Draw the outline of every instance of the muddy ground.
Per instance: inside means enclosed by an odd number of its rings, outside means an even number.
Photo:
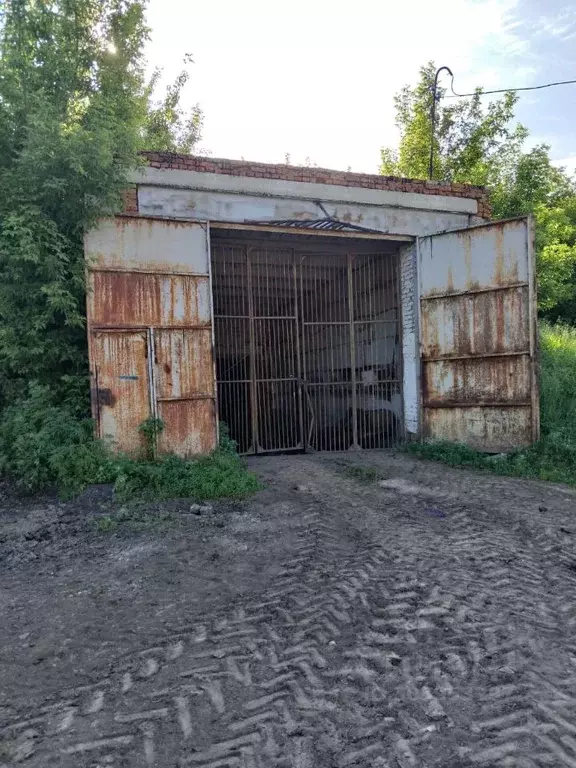
[[[248,502],[220,502],[201,508],[186,501],[119,509],[107,488],[95,488],[68,504],[51,498],[22,500],[5,488],[0,503],[0,766],[114,766],[284,768],[475,766],[576,766],[576,492],[567,488],[465,472],[401,456],[368,453],[361,457],[331,455],[260,458],[252,462],[265,488]]]

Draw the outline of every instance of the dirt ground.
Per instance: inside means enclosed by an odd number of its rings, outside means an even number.
[[[576,766],[576,492],[567,488],[463,472],[401,456],[368,453],[361,456],[328,455],[260,458],[252,462],[265,488],[250,501],[218,503],[200,510],[186,501],[118,510],[107,488],[93,489],[72,503],[48,498],[23,501],[4,489],[0,504],[0,764],[68,768],[177,768],[340,768],[360,766],[384,768]]]

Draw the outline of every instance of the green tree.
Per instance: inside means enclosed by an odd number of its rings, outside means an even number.
[[[183,91],[189,80],[190,74],[186,67],[194,63],[189,53],[184,60],[184,68],[167,88],[163,98],[155,100],[155,94],[162,75],[162,69],[156,68],[146,88],[146,95],[148,107],[147,114],[142,133],[142,147],[148,150],[169,151],[185,154],[189,154],[193,152],[201,138],[203,123],[203,113],[198,103],[186,110],[181,105]]]
[[[127,171],[135,165],[145,111],[142,50],[147,37],[143,3],[133,0],[3,0],[0,4],[3,24],[0,42],[0,392],[3,398],[16,396],[24,382],[33,379],[54,385],[66,382],[62,392],[74,390],[72,384],[87,373],[84,309],[85,304],[83,234],[99,216],[118,210]]]
[[[511,92],[482,108],[479,89],[473,97],[444,103],[445,90],[439,89],[435,143],[434,179],[487,186],[490,193],[494,218],[505,218],[532,213],[536,221],[536,247],[540,310],[546,316],[576,323],[576,184],[562,168],[555,167],[550,160],[549,146],[544,144],[525,150],[528,131],[520,124],[513,125],[514,109],[518,97]],[[395,98],[396,121],[401,134],[398,149],[383,148],[381,152],[381,172],[388,175],[427,178],[430,151],[432,91],[436,66],[431,62],[420,69],[420,79],[415,87],[405,86]]]
[[[65,398],[88,392],[83,236],[99,217],[119,211],[127,172],[138,164],[139,148],[191,150],[200,134],[201,114],[197,107],[187,115],[178,105],[187,76],[182,74],[159,103],[153,101],[159,75],[145,83],[143,49],[149,35],[145,20],[145,0],[0,0],[1,27],[0,36],[0,404],[17,396],[30,379],[58,389]]]
[[[490,183],[496,166],[502,162],[502,153],[516,153],[527,135],[526,129],[520,125],[510,128],[517,96],[511,92],[483,107],[480,89],[471,99],[451,101],[448,105],[443,99],[446,90],[439,86],[437,98],[433,179],[483,185]],[[431,132],[431,113],[436,66],[432,61],[420,69],[420,78],[415,87],[406,86],[395,96],[396,124],[400,132],[399,148],[382,148],[381,153],[381,174],[418,178],[428,178]]]

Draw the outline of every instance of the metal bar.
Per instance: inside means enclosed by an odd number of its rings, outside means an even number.
[[[508,401],[486,402],[474,402],[426,401],[425,405],[427,409],[458,408],[500,408],[504,407],[517,408],[515,407],[521,408],[532,407],[532,401],[522,401],[514,402]]]
[[[322,327],[333,326],[338,326],[347,327],[351,324],[349,319],[345,321],[317,321],[311,322],[307,321],[302,323],[303,326],[318,326]]]
[[[532,441],[537,441],[540,436],[540,407],[539,384],[539,349],[537,307],[537,286],[535,260],[535,245],[534,218],[530,215],[526,220],[527,238],[527,250],[529,293],[529,315],[531,386],[532,416]]]
[[[301,369],[302,365],[301,357],[300,338],[300,322],[298,316],[299,303],[298,280],[296,254],[294,248],[292,250],[292,267],[294,291],[295,334],[295,362],[296,376],[298,380],[297,387],[298,411],[299,437],[299,443],[305,450],[304,425],[303,401],[302,392],[302,373]]]
[[[251,249],[246,246],[246,264],[248,284],[249,333],[250,363],[250,388],[251,410],[252,444],[253,451],[257,454],[258,448],[258,396],[256,382],[256,359],[255,352],[256,348],[255,339],[254,314],[254,305],[252,279]]]
[[[215,394],[207,393],[195,393],[189,395],[174,397],[167,396],[165,397],[158,397],[156,398],[158,402],[167,402],[184,401],[207,400],[216,400]]]
[[[92,401],[93,412],[95,410],[96,420],[95,418],[96,424],[95,425],[96,437],[101,438],[103,437],[101,433],[101,416],[99,378],[98,371],[98,367],[99,366],[95,365],[95,370],[94,375],[96,387],[96,397]]]
[[[158,418],[157,395],[155,381],[155,370],[157,362],[155,350],[154,337],[154,328],[148,328],[146,334],[148,357],[148,372],[149,380],[148,385],[150,404],[150,410],[151,414],[154,418]]]
[[[217,222],[211,221],[210,225],[212,229],[223,229],[255,232],[256,231],[272,232],[283,234],[314,236],[333,237],[361,239],[384,240],[402,242],[413,242],[415,237],[408,235],[383,233],[377,232],[353,232],[322,230],[317,230],[306,228],[298,229],[300,228],[250,224],[230,222]],[[395,207],[386,205],[386,207]]]
[[[422,363],[467,360],[480,360],[488,358],[501,358],[525,356],[530,356],[530,350],[524,350],[522,351],[515,351],[496,353],[486,353],[475,355],[458,355],[452,356],[448,355],[432,357],[426,357],[422,356]]]
[[[149,328],[148,326],[136,325],[116,325],[111,327],[103,326],[93,326],[90,330],[94,333],[124,333],[128,331],[136,333],[137,332],[147,332]],[[212,328],[211,324],[205,324],[201,325],[162,325],[160,330],[167,331],[175,330],[180,331],[207,331],[211,332]]]
[[[218,448],[220,435],[220,430],[219,426],[220,420],[218,392],[218,388],[216,378],[215,336],[214,305],[214,289],[212,265],[211,250],[210,225],[207,221],[206,228],[206,236],[207,258],[209,285],[209,297],[211,333],[211,337],[212,375],[213,379],[212,383],[214,392],[212,399],[214,400],[214,449]],[[196,400],[201,398],[192,398]]]
[[[399,442],[406,443],[406,426],[405,399],[403,390],[404,382],[404,333],[403,310],[401,283],[401,255],[399,251],[393,258],[394,270],[394,303],[396,307],[397,335],[397,347],[398,353],[395,370],[399,379],[400,400],[399,433],[396,437]],[[414,286],[417,292],[418,283],[416,279]]]
[[[308,407],[307,415],[307,419],[303,436],[303,447],[305,452],[311,449],[311,440],[314,422],[313,406],[312,406],[307,385],[306,336],[304,326],[304,312],[303,299],[304,293],[303,289],[304,279],[304,264],[305,256],[299,253],[299,262],[296,267],[299,273],[298,286],[298,311],[300,319],[300,333],[301,377],[304,383]]]
[[[484,288],[469,289],[447,293],[426,295],[421,297],[421,301],[424,301],[472,295],[510,290],[520,288],[525,288],[529,287],[529,283],[525,282],[520,282],[516,283],[512,283],[507,285],[486,287]]]
[[[337,380],[339,381],[321,382],[307,382],[307,386],[311,388],[316,387],[345,386],[350,384],[350,380]],[[376,382],[362,385],[366,388],[373,387],[377,387],[381,385],[402,383],[400,379],[381,379]]]
[[[358,441],[358,425],[356,375],[356,344],[354,320],[353,270],[353,258],[350,252],[347,256],[348,276],[348,300],[350,344],[351,372],[351,378],[352,424],[352,448],[357,449],[360,447]]]

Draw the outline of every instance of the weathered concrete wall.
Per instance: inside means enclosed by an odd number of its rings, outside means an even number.
[[[459,208],[475,207],[475,201],[454,199],[455,210],[438,210],[417,207],[421,204],[418,198],[423,197],[409,193],[375,193],[371,190],[357,190],[372,193],[368,197],[376,198],[382,196],[381,204],[370,204],[331,200],[329,196],[320,196],[320,192],[329,194],[331,190],[317,185],[307,185],[321,188],[310,192],[310,198],[290,196],[275,196],[255,193],[251,194],[214,189],[209,191],[187,188],[138,185],[138,208],[141,215],[159,216],[216,222],[245,223],[294,219],[306,220],[324,218],[327,213],[336,219],[376,230],[382,233],[413,236],[431,234],[450,229],[467,227],[474,213]],[[402,201],[392,204],[387,201],[391,199]],[[189,183],[195,184],[196,180],[192,177]],[[436,197],[433,201],[439,204],[440,198]]]
[[[166,152],[144,152],[143,155],[152,169],[206,173],[213,177],[218,175],[264,180],[298,182],[301,187],[311,183],[327,186],[352,187],[355,195],[359,190],[383,190],[416,193],[431,197],[442,196],[453,198],[468,198],[477,202],[476,214],[485,219],[490,217],[490,206],[485,188],[457,183],[412,179],[386,176],[378,174],[353,173],[315,167],[292,166],[285,164],[268,164],[207,157],[179,155]]]

